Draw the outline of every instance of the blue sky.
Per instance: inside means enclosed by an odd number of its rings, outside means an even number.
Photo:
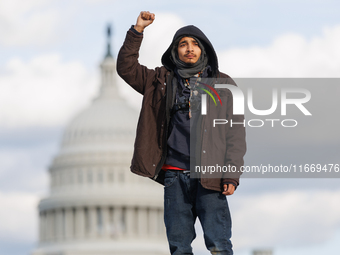
[[[151,68],[160,65],[160,56],[168,46],[175,31],[183,25],[193,24],[202,29],[214,45],[219,57],[221,70],[234,77],[340,77],[340,30],[339,1],[235,1],[122,1],[88,0],[84,1],[28,0],[5,0],[0,2],[0,204],[0,217],[7,220],[0,222],[0,254],[12,255],[27,254],[35,245],[37,238],[37,204],[40,198],[48,193],[48,183],[47,168],[57,151],[63,130],[72,117],[89,103],[98,91],[100,81],[98,66],[105,53],[105,32],[107,23],[111,23],[113,28],[113,51],[116,56],[128,28],[134,23],[141,9],[156,13],[156,21],[146,30],[141,52],[141,62]],[[274,249],[274,255],[337,254],[339,250],[340,212],[339,200],[340,196],[339,179],[244,179],[236,194],[230,198],[231,209],[234,217],[234,242],[237,255],[248,255],[253,248],[269,247]],[[138,110],[141,96],[135,94],[121,80],[117,80],[121,94]],[[340,139],[336,137],[332,149],[335,160]],[[301,149],[301,156],[307,160],[311,159],[304,144]],[[199,237],[194,246],[204,255],[202,241]],[[285,146],[282,150],[282,158],[286,155],[288,150]],[[325,136],[317,140],[324,145]],[[331,104],[322,98],[324,105]],[[332,147],[324,146],[325,151]]]

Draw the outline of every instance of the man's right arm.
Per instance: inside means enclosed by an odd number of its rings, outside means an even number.
[[[136,25],[128,31],[124,43],[119,52],[117,59],[117,73],[131,86],[137,91],[142,94],[144,94],[146,84],[151,84],[155,77],[156,72],[144,66],[139,64],[138,60],[139,54],[139,50],[143,37],[143,32],[145,28],[152,23],[155,18],[155,15],[148,12],[141,12],[137,19]]]

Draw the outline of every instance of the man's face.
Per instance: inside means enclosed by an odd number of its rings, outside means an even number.
[[[201,54],[201,50],[199,46],[197,41],[193,38],[189,37],[182,37],[178,44],[178,55],[180,60],[188,64],[192,64],[196,63],[199,58]]]

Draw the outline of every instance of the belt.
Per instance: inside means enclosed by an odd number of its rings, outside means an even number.
[[[190,170],[175,170],[169,169],[166,171],[172,171],[173,172],[185,174],[185,175],[190,176]]]

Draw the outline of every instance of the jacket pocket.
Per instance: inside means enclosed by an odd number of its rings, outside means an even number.
[[[166,85],[164,85],[164,81],[158,78],[157,80],[158,80],[157,84],[154,88],[152,92],[151,91],[152,95],[151,106],[157,108],[161,103],[164,98],[165,100],[166,90]]]

